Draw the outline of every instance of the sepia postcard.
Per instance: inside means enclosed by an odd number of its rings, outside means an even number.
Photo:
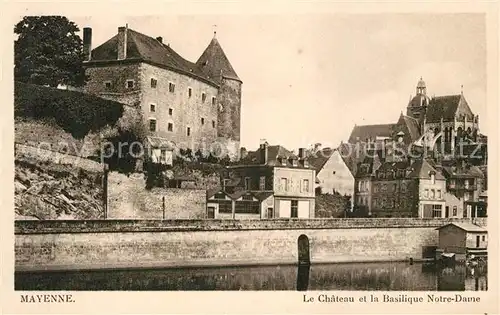
[[[2,31],[2,177],[4,181],[2,233],[2,314],[118,313],[139,314],[180,313],[373,313],[498,314],[498,90],[499,8],[497,2],[390,3],[358,2],[110,2],[3,3]]]

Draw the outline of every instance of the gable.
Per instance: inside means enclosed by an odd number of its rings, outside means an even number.
[[[455,117],[462,119],[463,119],[464,116],[468,118],[469,120],[474,119],[474,115],[467,102],[463,96],[462,96],[458,105],[455,115]]]
[[[354,178],[349,168],[346,164],[344,160],[338,150],[335,150],[330,158],[326,162],[316,176],[320,177],[329,176],[341,177]]]

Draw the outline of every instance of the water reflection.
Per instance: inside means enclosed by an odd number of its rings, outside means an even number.
[[[297,291],[307,291],[309,283],[309,279],[310,265],[308,264],[306,265],[300,265],[298,266],[297,277],[297,283],[296,288],[297,286]]]
[[[487,290],[487,270],[471,269],[463,265],[440,267],[432,264],[384,263],[358,263],[356,264],[336,264],[293,266],[279,266],[228,268],[197,268],[175,269],[94,271],[43,272],[15,273],[15,290],[21,290],[296,290],[300,291],[311,290],[353,290],[442,291]]]

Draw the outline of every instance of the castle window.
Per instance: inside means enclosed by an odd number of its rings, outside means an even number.
[[[204,118],[201,118],[201,123],[203,126],[205,121]]]
[[[152,104],[154,103],[150,104],[150,112],[155,112],[156,110],[156,104]]]
[[[192,89],[190,86],[188,89],[188,97],[191,98],[192,96]]]
[[[457,216],[457,206],[453,206],[453,216]]]
[[[105,81],[104,84],[105,84],[105,88],[106,90],[110,90],[112,86],[111,83],[111,81]]]
[[[174,93],[175,91],[175,84],[171,82],[169,82],[169,92]]]
[[[168,129],[168,131],[172,132],[173,130],[173,123],[168,123],[167,127]]]
[[[173,114],[173,109],[171,108],[169,108],[169,115],[172,116]]]
[[[216,97],[212,97],[212,105],[215,105],[216,103]]]
[[[204,91],[201,95],[202,99],[202,102],[205,102],[206,98],[206,94]]]
[[[190,136],[191,135],[191,131],[190,127],[187,127],[187,136]]]
[[[216,126],[216,125],[215,121],[212,121],[212,127],[215,128]]]
[[[129,89],[130,89],[134,88],[135,82],[134,80],[127,80],[126,83],[126,88]]]
[[[150,131],[155,132],[156,130],[156,126],[157,124],[156,119],[152,118],[150,119],[149,120],[149,127]]]
[[[157,80],[153,78],[151,78],[151,83],[150,81],[151,88],[156,88],[157,86]]]

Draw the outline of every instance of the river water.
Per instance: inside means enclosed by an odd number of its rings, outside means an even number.
[[[335,290],[434,291],[462,291],[487,290],[487,276],[484,270],[473,270],[461,265],[444,268],[429,264],[397,263],[320,264],[308,267],[282,266],[207,268],[160,269],[148,270],[116,270],[49,272],[15,272],[15,290],[159,290],[301,290]]]

